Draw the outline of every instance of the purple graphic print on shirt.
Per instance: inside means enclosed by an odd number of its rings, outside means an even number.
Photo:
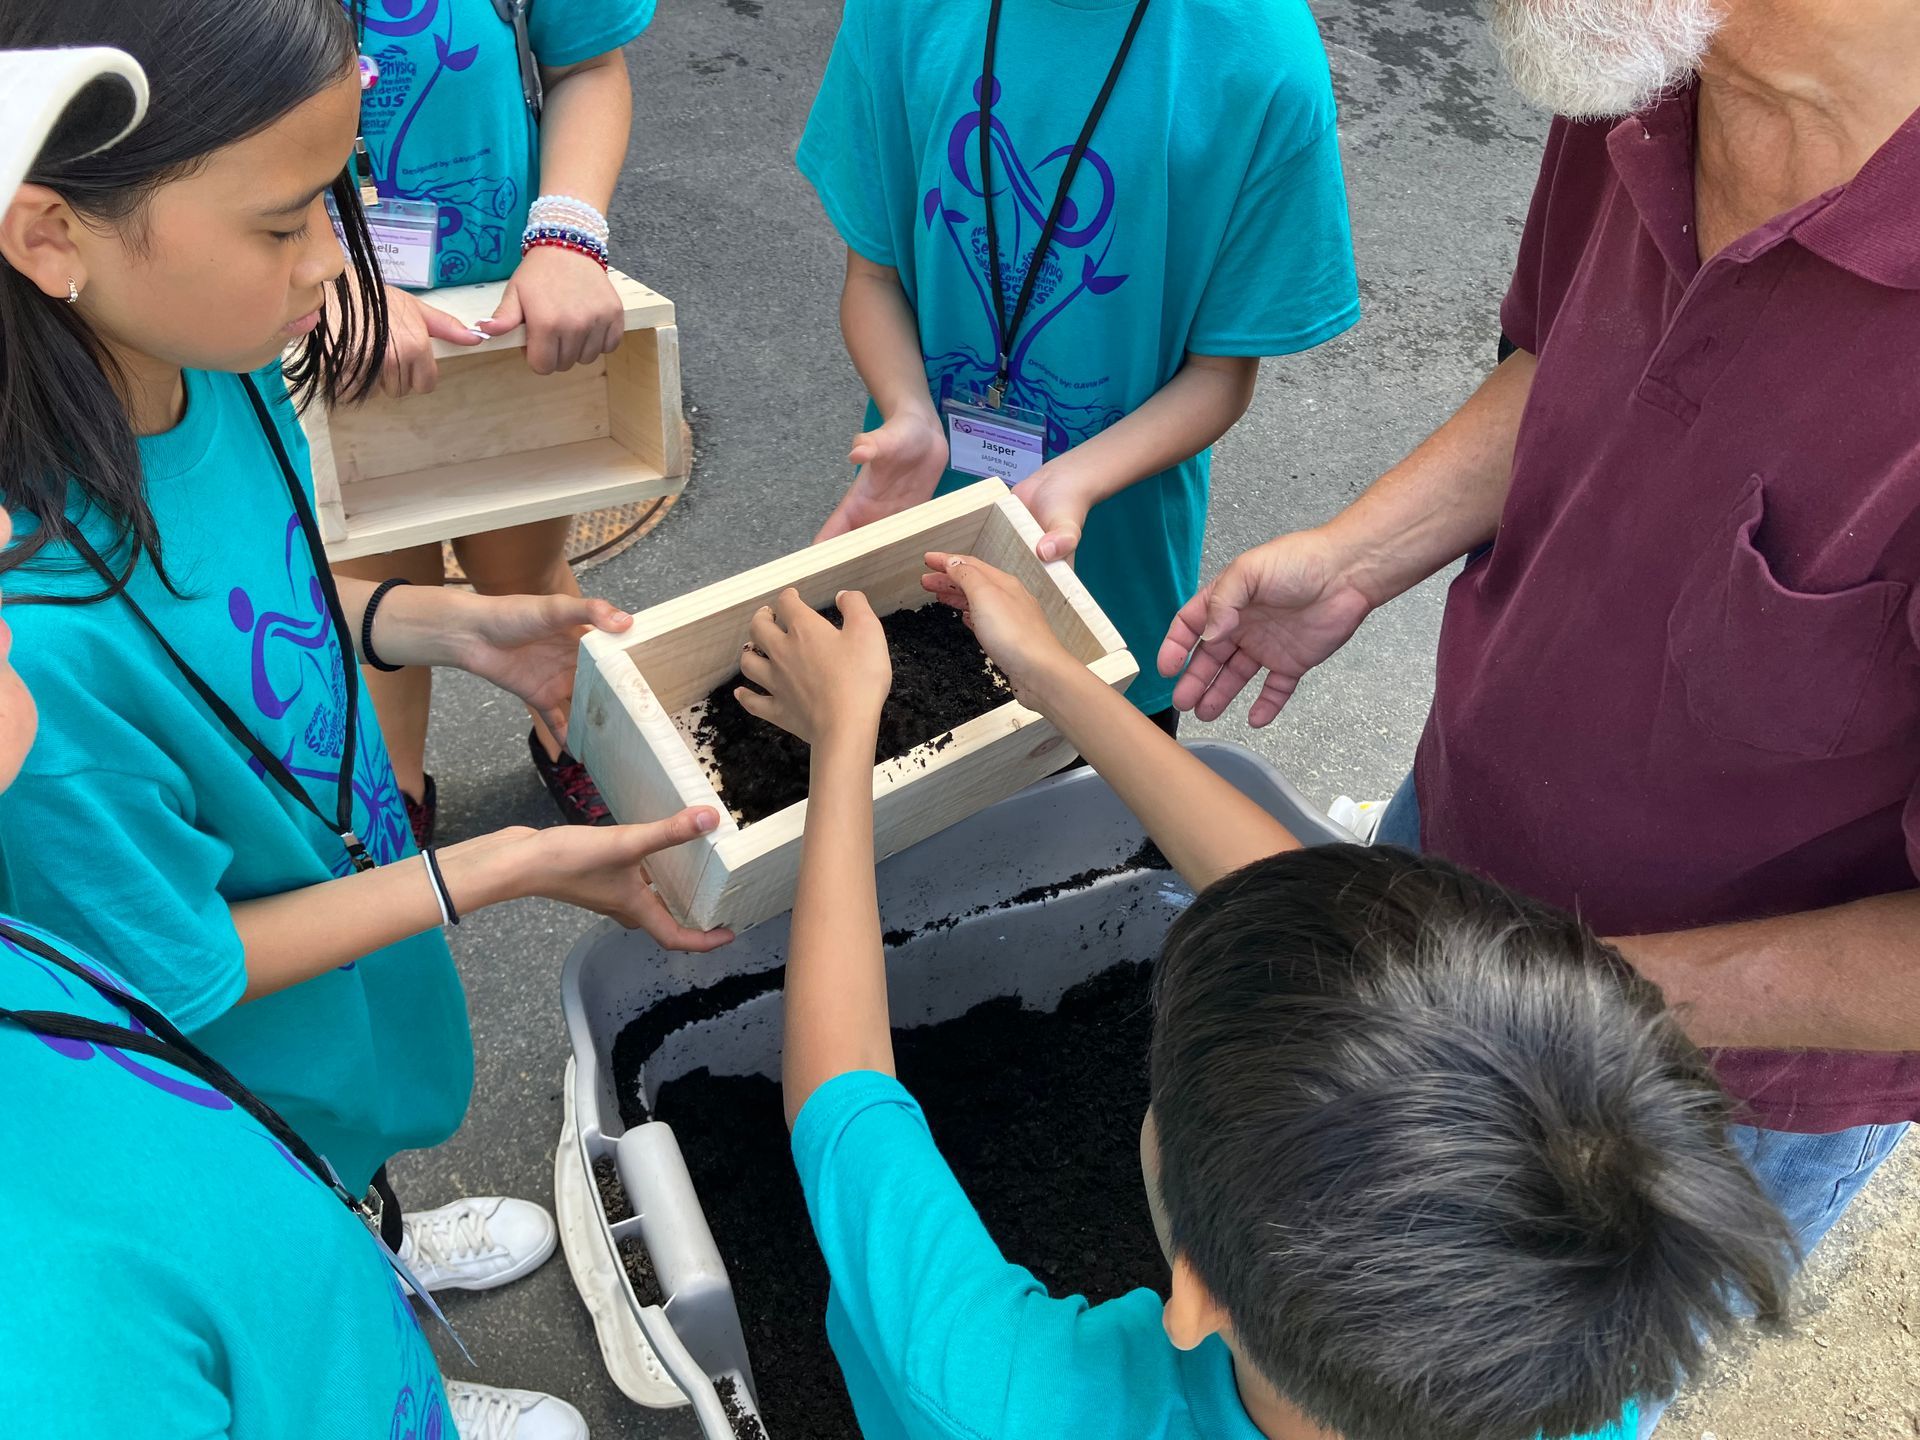
[[[980,88],[976,81],[973,107],[950,130],[946,151],[950,179],[961,194],[950,198],[946,181],[930,189],[922,200],[923,224],[942,227],[976,291],[982,319],[982,348],[962,347],[925,358],[938,403],[951,398],[972,402],[996,376],[1001,322],[991,297],[985,208],[1001,195],[1012,199],[1010,234],[1004,207],[995,213],[1001,225],[1003,312],[1010,321],[1072,144],[1051,150],[1027,166],[1004,122],[996,116],[991,123],[995,196],[985,196],[979,169]],[[1015,405],[1043,412],[1047,418],[1046,450],[1050,455],[1068,449],[1115,423],[1124,413],[1111,405],[1087,402],[1084,397],[1103,388],[1107,378],[1067,380],[1032,360],[1031,351],[1040,334],[1072,306],[1119,290],[1129,276],[1105,271],[1115,240],[1116,179],[1107,160],[1089,145],[1079,174],[1096,180],[1099,198],[1088,213],[1068,197],[1035,285],[1032,302],[1009,357],[1009,400]],[[997,110],[1003,91],[996,79],[992,99]]]
[[[436,284],[462,284],[476,265],[498,266],[523,227],[525,199],[513,174],[487,173],[479,163],[490,159],[484,151],[443,165],[417,167],[417,174],[404,167],[408,140],[428,102],[444,78],[470,70],[480,53],[474,36],[456,33],[456,13],[461,7],[452,0],[365,0],[365,42],[380,67],[380,82],[362,98],[362,126],[373,164],[373,180],[382,196],[439,204]],[[417,36],[433,30],[434,62],[425,72],[401,41]],[[490,6],[486,7],[482,23],[498,24]],[[487,170],[507,170],[494,156]]]
[[[112,1045],[33,1032],[40,1043],[64,1058],[84,1063],[100,1055],[158,1091],[209,1111],[236,1110],[235,1102],[222,1092],[174,1071],[158,1069]],[[78,983],[69,975],[1,936],[0,947],[35,967],[70,998],[75,997]],[[11,920],[16,929],[27,930],[63,953],[78,967],[113,990],[124,990],[124,983],[105,970],[68,951],[45,933]],[[249,1119],[251,1130],[309,1182],[318,1183],[316,1177],[277,1139]],[[116,1012],[115,1021],[140,1034],[150,1033],[141,1021],[115,1002],[108,1002]],[[98,991],[90,992],[97,1000],[107,998]]]
[[[238,585],[228,593],[228,613],[235,630],[249,637],[249,689],[251,703],[265,722],[261,735],[288,734],[278,756],[290,772],[307,783],[323,813],[332,814],[344,745],[347,676],[344,659],[336,642],[321,581],[315,574],[297,515],[289,515],[283,537],[284,598],[264,601]],[[372,706],[363,695],[359,706],[353,786],[356,830],[377,865],[403,856],[408,832],[405,810],[381,743]],[[335,875],[351,874],[353,865],[343,846],[334,845],[326,857]],[[257,759],[248,763],[264,781],[265,771]],[[307,705],[303,726],[295,706]],[[289,733],[298,724],[298,739]]]

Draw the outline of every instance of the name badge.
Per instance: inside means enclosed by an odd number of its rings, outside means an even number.
[[[944,406],[949,434],[950,467],[975,476],[1000,478],[1012,487],[1031,477],[1044,464],[1045,416],[1039,412],[1004,405],[999,408],[949,399]]]
[[[436,203],[384,197],[366,211],[366,219],[378,266],[385,283],[408,289],[426,289],[435,286],[440,209]],[[329,196],[329,209],[338,232],[340,223]]]

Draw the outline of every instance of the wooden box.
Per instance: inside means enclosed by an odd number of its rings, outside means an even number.
[[[625,339],[614,353],[588,365],[541,377],[527,369],[524,327],[471,347],[435,340],[440,373],[436,390],[395,399],[378,394],[358,406],[310,407],[302,422],[311,446],[317,516],[329,557],[336,561],[678,493],[690,469],[683,418],[677,332],[673,303],[616,270],[610,274],[625,306]],[[506,284],[498,282],[424,292],[421,298],[470,324],[493,315]]]
[[[661,819],[689,805],[711,805],[724,817],[715,832],[648,860],[655,885],[677,917],[690,926],[745,928],[790,910],[797,884],[806,802],[743,827],[732,817],[684,734],[684,714],[736,671],[752,614],[790,585],[813,607],[826,608],[843,588],[863,591],[880,615],[933,602],[921,585],[925,551],[969,553],[1016,575],[1038,596],[1055,634],[1104,681],[1123,690],[1138,673],[1135,661],[1069,565],[1037,560],[1041,528],[1001,481],[988,480],[645,611],[626,634],[591,633],[583,640],[569,739],[617,819],[628,823]],[[876,859],[900,851],[1061,768],[1076,755],[1050,723],[1012,700],[873,772]]]

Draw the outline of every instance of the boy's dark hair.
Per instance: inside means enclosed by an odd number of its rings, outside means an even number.
[[[214,152],[257,133],[343,77],[356,62],[356,32],[339,0],[7,0],[0,8],[0,49],[112,46],[130,53],[146,70],[152,97],[143,123],[111,149],[97,148],[127,114],[125,87],[95,83],[70,104],[25,178],[56,191],[84,220],[135,228],[154,189],[189,173]],[[10,266],[0,261],[0,500],[39,522],[0,559],[0,574],[19,568],[47,546],[72,538],[67,512],[70,485],[116,525],[124,567],[115,584],[84,600],[105,599],[122,589],[144,553],[167,583],[160,538],[146,494],[136,437],[111,378],[113,360],[64,297],[50,298]],[[356,188],[344,172],[332,187],[355,283],[335,281],[335,305],[286,365],[296,403],[363,398],[372,391],[388,339],[384,292]],[[19,593],[11,601],[72,601]]]
[[[1272,856],[1212,885],[1171,929],[1158,967],[1151,1081],[1171,1242],[1228,1312],[1239,1348],[1293,1405],[1348,1440],[1530,1440],[1602,1427],[1633,1397],[1671,1393],[1745,1304],[1765,1323],[1782,1319],[1792,1244],[1786,1225],[1728,1142],[1729,1109],[1706,1064],[1650,985],[1573,917],[1508,892],[1440,861],[1385,847],[1330,846]]]

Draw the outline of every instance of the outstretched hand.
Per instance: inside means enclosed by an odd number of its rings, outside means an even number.
[[[576,673],[580,638],[590,627],[615,634],[631,627],[633,617],[604,600],[562,595],[470,597],[474,603],[464,612],[470,616],[458,640],[460,666],[524,700],[564,745]]]
[[[1257,674],[1267,672],[1249,710],[1249,724],[1258,728],[1276,719],[1309,669],[1327,659],[1351,637],[1373,607],[1366,594],[1343,576],[1329,548],[1311,531],[1284,536],[1243,553],[1178,611],[1158,655],[1158,670],[1164,677],[1180,676],[1173,694],[1173,705],[1208,721],[1218,718]]]
[[[524,844],[528,892],[588,909],[630,929],[643,930],[664,948],[700,953],[717,949],[735,937],[726,929],[696,931],[678,923],[653,888],[644,863],[652,854],[690,841],[716,828],[720,818],[711,807],[688,808],[663,821],[615,826],[557,826],[538,831],[516,844]]]
[[[816,543],[850,531],[931,499],[948,463],[948,440],[937,416],[929,410],[925,413],[903,413],[885,421],[879,428],[858,435],[848,456],[849,463],[860,467],[850,487],[815,537]]]

